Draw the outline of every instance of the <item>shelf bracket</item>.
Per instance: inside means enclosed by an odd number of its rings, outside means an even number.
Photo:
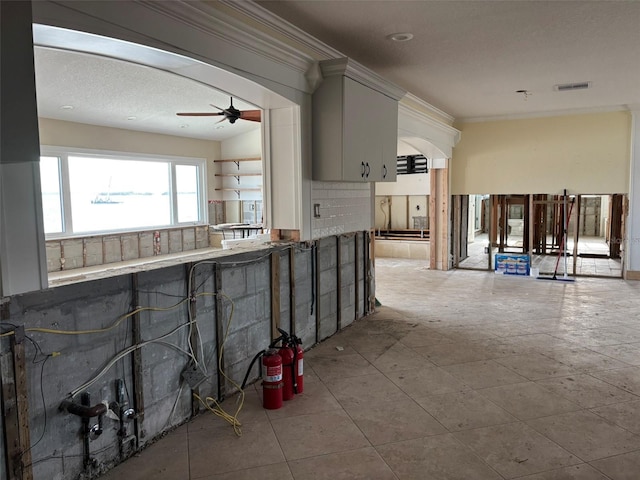
[[[241,194],[240,190],[234,190],[238,197],[239,200]]]
[[[238,161],[234,161],[233,164],[234,162],[238,170],[240,169],[240,162]]]
[[[237,181],[238,185],[240,184],[240,176],[238,175],[234,175],[234,177]]]

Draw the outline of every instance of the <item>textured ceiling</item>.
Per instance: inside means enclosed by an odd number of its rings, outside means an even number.
[[[239,120],[233,125],[226,121],[215,125],[223,117],[178,117],[176,112],[218,112],[210,103],[226,109],[231,99],[227,94],[187,78],[145,66],[104,57],[56,49],[35,47],[36,86],[39,116],[82,123],[211,140],[222,140],[260,127],[259,123]],[[241,110],[257,108],[234,97],[234,107]],[[65,105],[74,106],[71,110],[60,109]]]
[[[640,104],[640,1],[495,1],[487,0],[465,1],[448,0],[442,1],[294,0],[258,1],[260,5],[435,106],[459,119],[512,116],[572,111],[620,108]],[[559,92],[554,90],[554,84],[592,81],[592,88],[581,91]],[[393,32],[411,32],[415,37],[407,43],[395,43],[385,38]],[[523,89],[531,93],[526,97],[515,92]]]

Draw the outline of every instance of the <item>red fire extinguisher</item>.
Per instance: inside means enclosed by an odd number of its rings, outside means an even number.
[[[283,372],[283,400],[287,401],[293,398],[294,395],[302,393],[304,388],[303,379],[303,361],[304,351],[301,346],[301,339],[278,328],[281,334],[282,345],[278,351],[279,356],[282,358]]]
[[[282,359],[277,350],[270,349],[265,351],[262,357],[263,373],[263,405],[265,409],[278,409],[282,407],[283,399],[283,366]]]

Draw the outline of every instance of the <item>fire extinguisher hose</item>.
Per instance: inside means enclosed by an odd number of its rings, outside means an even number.
[[[250,364],[247,370],[242,383],[241,386],[241,390],[244,390],[249,376],[252,369],[256,361],[262,356],[266,353],[266,350],[262,350],[255,355]]]

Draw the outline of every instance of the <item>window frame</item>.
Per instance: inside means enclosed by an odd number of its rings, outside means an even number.
[[[130,152],[101,150],[59,146],[41,145],[40,157],[57,157],[59,166],[61,210],[62,214],[62,232],[50,233],[45,233],[45,239],[49,240],[69,238],[78,238],[96,235],[104,235],[166,229],[194,225],[208,225],[207,198],[207,158],[193,157],[186,157]],[[79,156],[107,160],[167,163],[169,174],[169,181],[167,186],[170,197],[169,207],[170,211],[170,224],[145,226],[119,229],[111,229],[77,232],[73,230],[69,164],[69,158]],[[176,182],[176,165],[197,166],[198,221],[178,222],[178,204]]]

